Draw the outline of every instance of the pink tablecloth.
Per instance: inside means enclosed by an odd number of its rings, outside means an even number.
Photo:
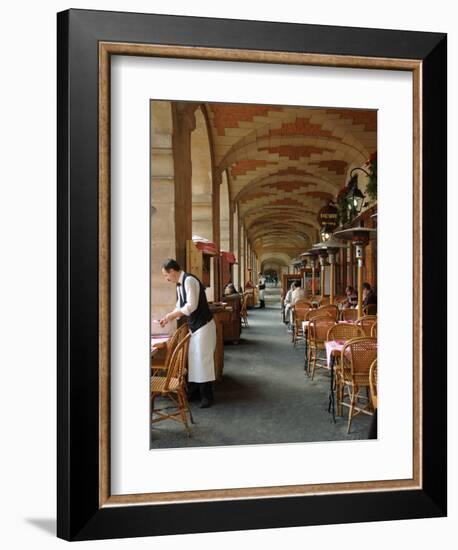
[[[327,364],[329,368],[331,364],[331,357],[333,352],[335,352],[340,353],[342,350],[344,346],[345,342],[345,340],[331,340],[333,341],[329,341],[325,342],[326,353],[327,359]]]
[[[157,335],[152,335],[151,338],[151,350],[157,349],[164,345],[163,344],[167,343],[170,338],[170,336],[161,335],[155,336]]]

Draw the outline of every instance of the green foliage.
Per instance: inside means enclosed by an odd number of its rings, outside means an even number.
[[[371,200],[377,200],[377,157],[371,163],[369,167],[369,177],[366,192],[367,190],[367,194]]]

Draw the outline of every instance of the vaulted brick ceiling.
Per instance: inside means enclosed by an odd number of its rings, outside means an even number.
[[[349,167],[363,165],[376,149],[377,136],[376,131],[377,116],[375,111],[325,108],[311,108],[231,104],[206,104],[212,135],[214,150],[214,161],[218,171],[228,173],[230,200],[237,204],[248,236],[258,257],[285,253],[292,259],[314,243],[319,228],[317,220],[318,211],[330,200],[334,198],[346,182]]]

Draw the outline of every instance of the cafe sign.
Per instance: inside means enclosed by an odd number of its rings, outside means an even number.
[[[330,231],[334,230],[338,224],[338,208],[331,203],[329,203],[321,209],[318,214],[318,221],[321,227],[326,227]]]

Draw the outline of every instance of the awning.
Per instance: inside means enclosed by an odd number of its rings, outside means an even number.
[[[231,252],[226,252],[222,251],[221,254],[222,257],[229,263],[233,264],[237,263],[235,254],[234,254]]]
[[[208,255],[214,255],[212,256],[218,255],[219,252],[216,244],[204,238],[197,235],[193,235],[192,239],[197,249]]]

